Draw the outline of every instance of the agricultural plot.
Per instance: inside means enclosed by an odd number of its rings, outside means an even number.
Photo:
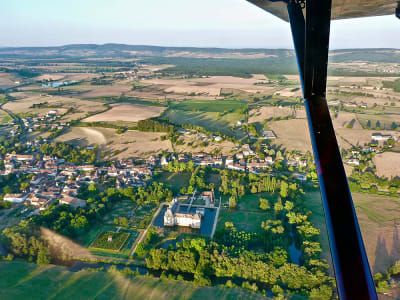
[[[93,127],[72,127],[66,131],[63,135],[59,136],[56,140],[81,146],[86,146],[96,144],[101,145],[101,148],[106,157],[121,158],[142,156],[145,157],[152,154],[160,153],[163,151],[172,151],[171,141],[167,140],[161,142],[160,138],[166,133],[148,132],[142,132],[134,130],[128,130],[122,134],[118,134],[117,130],[109,128]]]
[[[244,137],[244,133],[239,128],[235,128],[238,122],[244,119],[242,112],[245,107],[245,102],[233,100],[214,101],[198,100],[190,100],[171,104],[169,109],[163,114],[172,121],[179,124],[190,124],[200,126],[210,131],[216,132],[220,132],[227,135],[239,138]]]
[[[123,246],[129,237],[129,233],[123,232],[119,232],[103,231],[97,238],[90,246],[91,249],[103,249],[114,250],[119,251]]]
[[[362,124],[363,128],[365,128],[368,126],[372,129],[374,129],[378,127],[382,130],[390,130],[392,129],[392,125],[393,123],[397,123],[397,125],[400,121],[400,115],[386,114],[375,114],[377,115],[371,114],[358,114],[357,117],[360,123]]]
[[[16,113],[20,113],[36,115],[45,115],[50,110],[58,109],[58,115],[65,113],[70,107],[74,111],[70,113],[62,120],[67,121],[84,117],[88,113],[98,112],[105,109],[103,104],[99,102],[82,100],[81,99],[57,96],[48,97],[36,96],[31,96],[27,97],[24,95],[16,95],[17,97],[21,96],[22,99],[10,102],[5,104],[4,108]]]
[[[376,167],[376,174],[379,176],[385,177],[390,179],[391,178],[398,176],[400,176],[400,153],[390,152],[383,152],[385,153],[377,154],[374,159],[374,160]]]
[[[257,74],[259,75],[254,75],[250,78],[244,78],[229,76],[210,76],[202,78],[184,79],[155,79],[141,80],[145,84],[150,84],[163,87],[164,91],[168,93],[192,95],[198,94],[204,96],[219,96],[222,89],[233,89],[249,93],[266,92],[274,91],[274,86],[256,85],[255,83],[267,81],[265,75]]]
[[[292,119],[290,120],[284,120],[272,122],[269,125],[270,129],[276,133],[277,139],[273,141],[278,145],[282,145],[282,147],[290,151],[294,151],[298,150],[304,152],[312,150],[311,146],[311,142],[309,132],[307,121],[303,119]]]
[[[244,108],[246,104],[244,101],[232,100],[207,101],[196,100],[189,100],[185,101],[173,103],[169,106],[174,109],[186,111],[195,111],[216,112],[233,112]]]
[[[103,113],[98,114],[89,117],[83,120],[85,122],[99,122],[120,121],[135,122],[158,116],[166,109],[164,107],[156,106],[149,106],[133,104],[117,104],[113,105],[111,109]]]
[[[10,121],[12,121],[12,119],[7,113],[2,110],[0,110],[0,125],[6,124]]]
[[[174,146],[175,151],[180,153],[193,152],[215,153],[217,151],[223,155],[234,155],[237,151],[237,145],[231,141],[225,140],[219,142],[215,142],[213,138],[209,137],[205,138],[199,138],[198,135],[184,135],[179,137],[178,141]]]
[[[395,261],[400,259],[400,253],[399,249],[400,241],[400,228],[396,225],[399,219],[398,216],[400,212],[400,198],[362,193],[353,193],[353,199],[355,206],[357,215],[361,230],[371,269],[373,273],[382,272],[386,271]],[[329,245],[326,232],[325,221],[319,192],[314,193],[310,193],[305,204],[312,212],[311,216],[311,220],[321,231],[320,237],[324,258],[330,258]]]
[[[249,113],[249,123],[253,123],[258,122],[262,123],[266,120],[270,120],[275,118],[292,117],[298,118],[302,119],[307,117],[304,109],[299,109],[295,110],[289,107],[275,106],[263,106],[256,108],[252,109]]]

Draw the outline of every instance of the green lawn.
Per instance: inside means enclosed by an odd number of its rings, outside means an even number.
[[[163,172],[159,174],[158,174],[156,178],[154,179],[158,182],[162,182],[167,187],[172,190],[174,194],[180,193],[179,192],[182,187],[186,187],[189,186],[189,181],[191,177],[191,173],[187,172],[181,173],[177,173]]]
[[[256,232],[262,230],[261,225],[262,221],[273,218],[273,214],[270,213],[259,208],[259,198],[261,197],[265,199],[273,200],[273,201],[277,200],[277,195],[269,193],[263,193],[259,195],[255,194],[246,195],[239,199],[237,208],[233,210],[229,209],[222,209],[220,213],[218,222],[217,226],[217,230],[223,229],[225,225],[225,222],[232,222],[238,230],[242,230],[248,232]],[[228,201],[225,196],[224,202]]]
[[[58,266],[37,266],[36,264],[19,261],[12,262],[0,262],[0,299],[10,300],[31,299],[29,300],[59,299],[148,299],[266,299],[262,296],[240,289],[231,289],[220,287],[197,287],[190,283],[171,280],[164,280],[139,276],[135,277],[129,277],[102,272],[90,272],[86,271],[70,272],[67,268]]]

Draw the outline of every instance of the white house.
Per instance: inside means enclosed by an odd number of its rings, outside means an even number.
[[[201,226],[201,216],[200,212],[192,213],[177,213],[176,211],[178,210],[179,204],[177,201],[177,199],[173,199],[164,215],[164,226],[171,227],[176,226],[180,226],[194,228],[199,229]]]
[[[4,198],[2,199],[5,201],[7,201],[15,203],[20,203],[26,200],[27,195],[25,195],[20,193],[18,194],[5,194]]]

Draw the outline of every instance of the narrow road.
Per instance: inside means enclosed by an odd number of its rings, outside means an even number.
[[[24,143],[24,136],[25,130],[26,130],[24,125],[21,119],[13,114],[12,112],[7,109],[3,108],[3,105],[9,102],[4,102],[0,104],[0,110],[2,110],[10,116],[15,122],[19,124],[20,127],[22,132],[20,138],[20,142],[23,143]]]
[[[133,248],[130,254],[131,256],[134,255],[135,252],[139,243],[142,242],[145,237],[146,236],[149,229],[153,224],[156,217],[157,217],[161,210],[164,205],[168,205],[170,203],[166,202],[164,202],[160,204],[156,212],[154,213],[152,218],[149,224],[145,230],[141,232],[139,236],[134,243]]]

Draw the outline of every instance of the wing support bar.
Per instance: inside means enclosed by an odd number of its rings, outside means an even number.
[[[293,1],[286,1],[290,23],[298,65],[312,144],[318,175],[330,245],[338,292],[340,299],[361,300],[377,299],[375,288],[354,207],[341,156],[326,100],[326,89],[331,11],[331,0],[306,0],[306,21],[300,3]]]

